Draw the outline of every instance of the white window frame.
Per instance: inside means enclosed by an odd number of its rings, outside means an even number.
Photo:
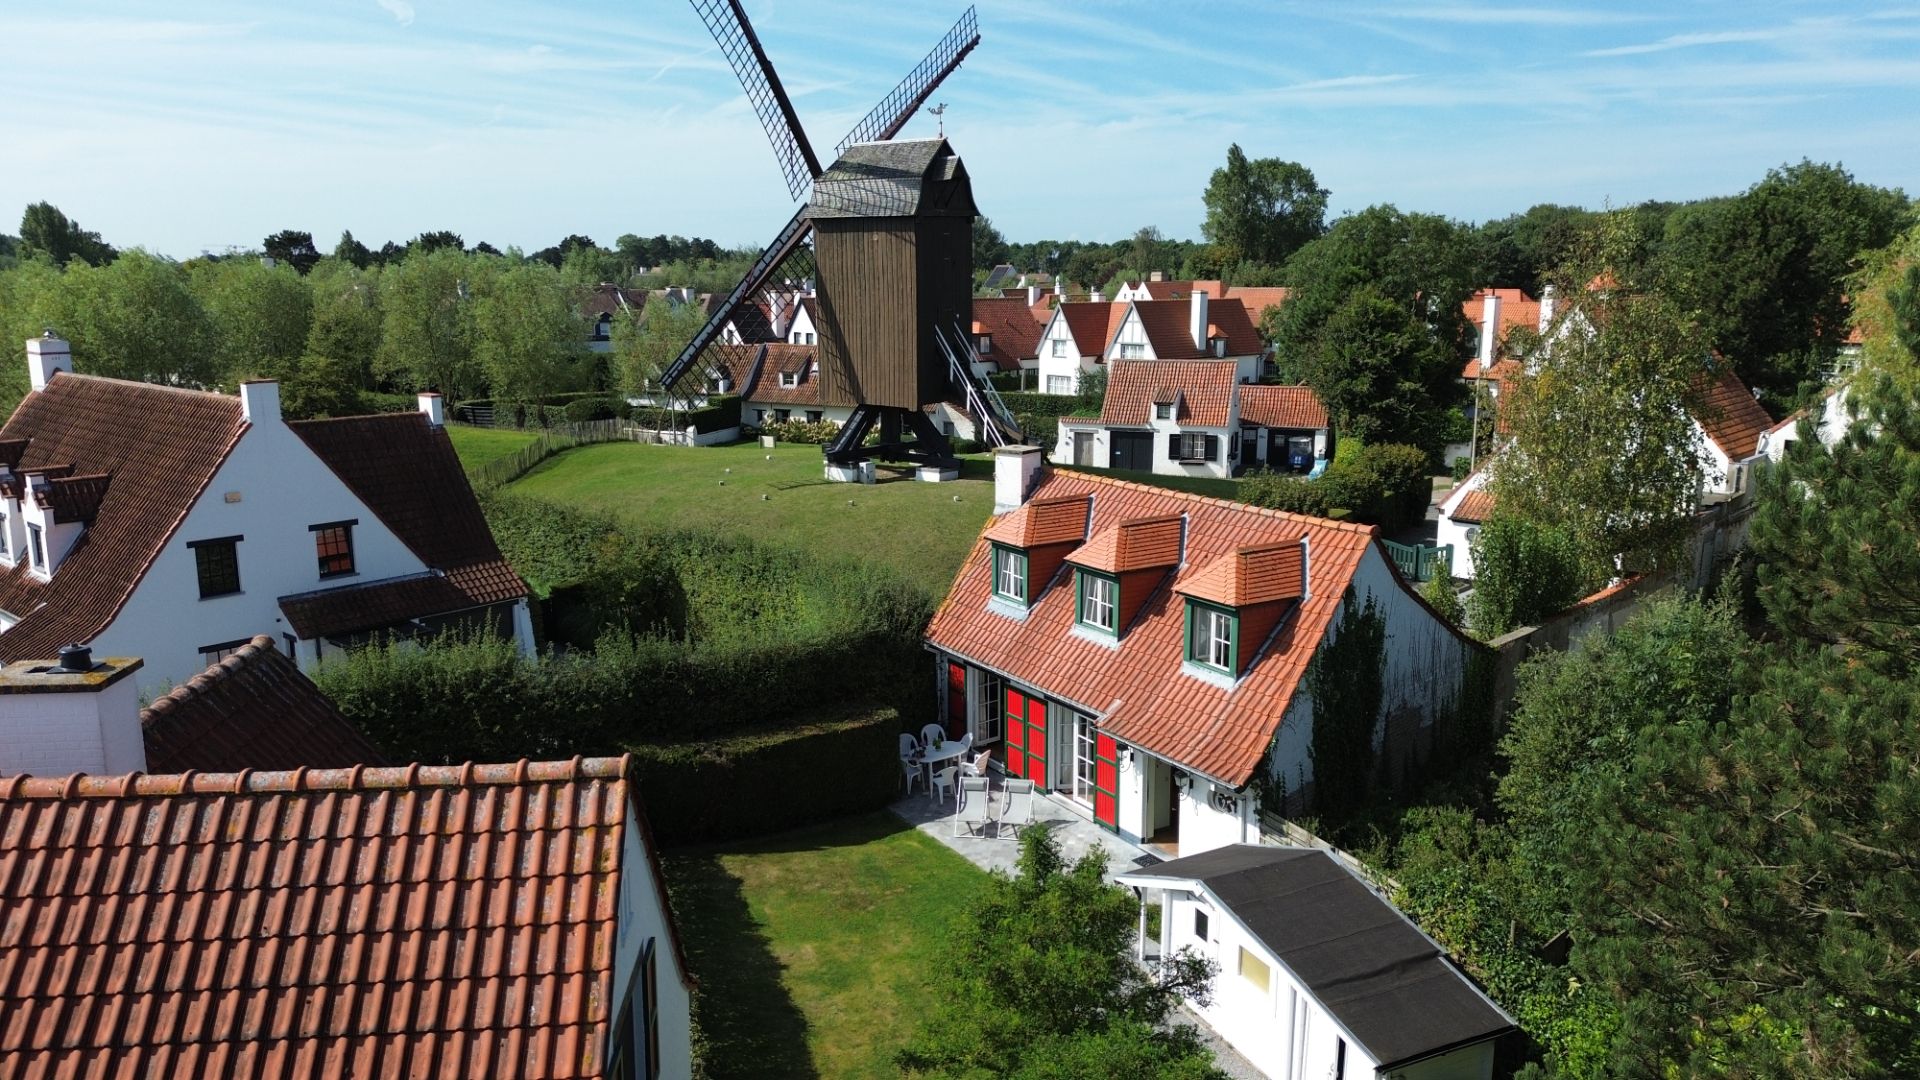
[[[1192,606],[1190,619],[1192,640],[1189,646],[1191,661],[1211,668],[1230,673],[1235,671],[1233,651],[1235,616],[1210,606],[1196,604]]]
[[[1074,710],[1071,715],[1071,743],[1069,787],[1070,797],[1084,806],[1091,807],[1097,782],[1096,724],[1093,717]]]
[[[1072,377],[1068,375],[1050,374],[1047,378],[1047,393],[1051,395],[1062,396],[1073,394],[1072,383]]]
[[[1155,418],[1158,420],[1169,420],[1173,419],[1173,409],[1174,407],[1172,403],[1155,403]]]
[[[1207,454],[1207,435],[1203,432],[1182,432],[1178,434],[1179,448],[1175,460],[1179,462],[1204,462],[1210,460]]]
[[[26,526],[28,554],[31,568],[43,574],[47,572],[47,557],[44,531],[38,523],[28,522]]]
[[[1145,343],[1133,342],[1122,342],[1119,346],[1118,358],[1125,360],[1145,359]]]
[[[974,669],[980,674],[980,691],[979,712],[976,718],[975,731],[976,744],[998,743],[1003,737],[1005,702],[1005,681],[997,673],[983,669]]]
[[[1067,355],[1067,342],[1062,338],[1054,338],[1051,343],[1051,350],[1050,355],[1055,358],[1065,358]]]
[[[1079,616],[1082,624],[1091,628],[1111,634],[1117,634],[1117,582],[1115,578],[1095,572],[1078,571],[1080,590]]]
[[[1006,601],[1026,605],[1030,594],[1030,584],[1028,580],[1029,564],[1026,553],[1018,548],[995,546],[994,551],[994,570],[993,591],[995,596]]]
[[[798,386],[799,376],[797,372],[780,372],[780,386],[784,388],[792,388]]]

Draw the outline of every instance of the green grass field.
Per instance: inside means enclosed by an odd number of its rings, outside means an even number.
[[[967,460],[962,480],[940,484],[916,482],[910,473],[880,468],[881,483],[869,486],[826,482],[819,446],[792,444],[765,451],[755,443],[699,448],[613,443],[579,448],[551,457],[507,487],[514,492],[607,511],[646,526],[706,527],[746,533],[770,542],[789,544],[820,553],[854,557],[889,565],[937,595],[943,595],[992,508],[991,462],[983,458]]]
[[[508,455],[534,442],[538,434],[509,429],[489,429],[449,423],[446,428],[462,464],[470,470],[474,467]]]
[[[691,969],[700,982],[700,1022],[707,1041],[707,1068],[712,1077],[898,1077],[891,1055],[903,1047],[933,1002],[926,980],[945,929],[988,879],[977,867],[883,811],[767,838],[666,855],[666,873]]]

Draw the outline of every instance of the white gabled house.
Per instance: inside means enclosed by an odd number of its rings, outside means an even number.
[[[1303,676],[1309,661],[1335,632],[1345,603],[1373,603],[1387,633],[1382,710],[1371,736],[1387,776],[1431,745],[1433,723],[1456,700],[1469,659],[1479,647],[1437,616],[1407,585],[1379,546],[1375,528],[1307,517],[1081,473],[1044,470],[1035,446],[996,450],[996,509],[926,632],[942,688],[942,716],[953,738],[968,733],[1014,776],[1027,777],[1130,841],[1159,843],[1186,855],[1258,839],[1260,807],[1310,805],[1315,784],[1309,748],[1315,713]]]
[[[1227,360],[1115,360],[1108,365],[1108,383],[1099,418],[1069,417],[1059,419],[1053,459],[1079,466],[1111,468],[1177,476],[1230,477],[1250,469],[1267,468],[1282,472],[1317,475],[1331,457],[1332,434],[1327,412],[1309,387],[1245,384],[1240,362]]]
[[[1081,376],[1116,360],[1174,360],[1229,359],[1237,364],[1239,382],[1256,382],[1266,361],[1266,347],[1240,300],[1211,301],[1205,291],[1196,291],[1184,300],[1149,300],[1069,302],[1056,307],[1040,337],[1038,361],[1041,393],[1077,394]]]
[[[1442,948],[1328,852],[1319,849],[1238,844],[1125,873],[1115,880],[1140,892],[1143,906],[1141,960],[1168,957],[1186,948],[1217,963],[1210,1004],[1197,1010],[1206,1022],[1265,1075],[1278,1080],[1389,1078],[1393,1080],[1491,1080],[1498,1039],[1515,1029],[1515,1022],[1452,964]],[[1154,899],[1160,903],[1160,938],[1147,942],[1144,907]]]
[[[145,685],[180,684],[260,634],[268,634],[302,664],[376,635],[432,633],[450,625],[478,623],[533,649],[527,587],[502,557],[444,430],[441,396],[423,393],[419,412],[305,421],[282,419],[278,383],[251,381],[229,395],[74,374],[66,343],[50,336],[28,342],[31,387],[0,435],[0,661],[48,657],[70,642],[146,660]]]

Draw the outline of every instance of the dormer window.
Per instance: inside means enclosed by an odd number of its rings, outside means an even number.
[[[715,375],[708,380],[708,393],[723,394],[729,392],[731,388],[730,379],[723,375]]]
[[[47,569],[45,547],[42,527],[38,524],[29,522],[26,527],[27,531],[30,562],[33,569],[45,573]]]
[[[0,561],[11,564],[13,556],[9,546],[9,524],[5,514],[0,512]]]
[[[991,350],[991,336],[987,334],[981,334],[977,340],[977,350],[980,355],[988,355]]]
[[[1173,419],[1173,411],[1174,407],[1172,403],[1160,403],[1155,405],[1155,418],[1158,420],[1169,420]]]
[[[1084,569],[1076,569],[1078,599],[1077,620],[1079,625],[1111,635],[1117,635],[1118,623],[1118,583],[1114,577],[1101,573]]]
[[[994,562],[993,593],[996,598],[1022,606],[1028,604],[1028,562],[1026,553],[1019,549],[997,544],[993,546]]]
[[[799,372],[788,371],[780,373],[780,386],[788,388],[797,387],[799,380]]]
[[[1189,599],[1186,612],[1187,630],[1187,661],[1205,668],[1231,675],[1237,674],[1234,659],[1237,653],[1238,619],[1233,610]]]

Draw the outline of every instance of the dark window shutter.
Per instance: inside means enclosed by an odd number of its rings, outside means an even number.
[[[1180,447],[1181,435],[1177,432],[1169,436],[1168,450],[1167,453],[1170,460],[1179,460],[1180,456]]]
[[[1204,459],[1208,461],[1218,460],[1219,450],[1219,436],[1209,434],[1205,438],[1205,452]]]

